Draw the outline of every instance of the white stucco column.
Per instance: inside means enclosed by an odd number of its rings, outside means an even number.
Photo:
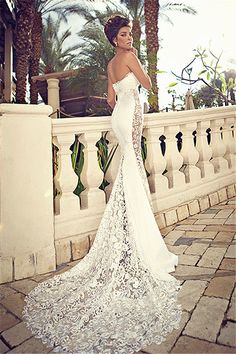
[[[59,83],[59,79],[55,78],[49,78],[48,80],[47,78],[48,90],[48,106],[49,104],[52,108],[54,113],[57,109],[60,109],[60,100],[59,89],[60,91]],[[57,113],[55,113],[50,117],[54,118],[57,118]]]
[[[39,105],[0,104],[0,126],[1,134],[0,164],[1,168],[0,177],[0,269],[0,283],[23,278],[55,270],[54,227],[53,200],[52,146],[51,131],[51,120],[48,116],[52,111],[51,107]]]

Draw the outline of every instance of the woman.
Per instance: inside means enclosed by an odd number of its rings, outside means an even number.
[[[143,69],[132,46],[132,37],[129,19],[118,16],[109,19],[105,27],[105,34],[112,45],[116,46],[116,53],[108,66],[108,103],[113,108],[112,119],[112,127],[120,144],[122,155],[116,179],[93,244],[89,252],[82,261],[68,271],[43,282],[31,291],[26,298],[27,303],[23,312],[23,317],[31,331],[45,343],[54,347],[53,351],[87,354],[98,353],[131,354],[153,342],[158,344],[162,342],[168,333],[178,326],[181,316],[181,308],[177,301],[177,296],[180,284],[169,272],[173,272],[178,261],[177,256],[169,252],[158,229],[152,212],[150,195],[141,156],[141,137],[143,118],[138,92],[139,83],[148,90],[151,86],[150,78]]]

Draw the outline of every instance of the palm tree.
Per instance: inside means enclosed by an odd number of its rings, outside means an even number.
[[[30,92],[30,99],[31,103],[37,103],[38,94],[36,84],[32,82],[31,77],[39,75],[39,65],[41,53],[43,18],[48,14],[52,12],[62,17],[66,23],[68,20],[67,15],[73,13],[80,13],[80,7],[77,3],[77,0],[70,0],[70,5],[65,5],[65,0],[17,0],[17,15],[16,38],[16,48],[17,60],[16,77],[18,81],[16,89],[16,99],[17,103],[25,103],[26,81],[27,72],[29,72]]]
[[[132,29],[134,40],[134,45],[142,62],[144,62],[145,58],[140,49],[142,29],[145,24],[147,58],[148,64],[148,72],[152,80],[153,86],[149,93],[149,97],[150,111],[158,111],[158,95],[157,76],[157,53],[159,49],[158,24],[159,18],[167,21],[172,24],[174,24],[166,13],[173,11],[177,11],[194,15],[197,13],[195,9],[183,3],[176,3],[168,2],[163,4],[159,4],[159,0],[120,0],[121,4],[125,5],[125,7],[118,4],[111,0],[107,2],[106,11],[100,11],[86,7],[82,3],[80,13],[86,19],[88,23],[97,21],[103,25],[109,17],[115,13],[123,16],[130,17],[133,25]]]
[[[77,57],[78,53],[73,51],[76,51],[80,46],[79,44],[72,46],[70,46],[64,49],[65,41],[69,41],[71,34],[70,30],[65,31],[59,35],[61,22],[61,17],[54,21],[50,15],[46,18],[44,25],[42,33],[42,41],[41,56],[39,70],[40,72],[45,74],[60,71],[74,69],[76,65],[75,66],[75,61]]]
[[[160,7],[159,0],[145,0],[144,3],[145,27],[146,39],[146,45],[148,65],[148,72],[152,82],[152,89],[149,95],[150,111],[155,112],[159,112],[158,97],[157,74],[157,53],[159,48],[158,31],[158,20]]]
[[[26,79],[28,71],[28,63],[31,51],[31,34],[33,25],[35,4],[34,0],[18,0],[17,3],[16,22],[15,37],[16,61],[16,79],[17,77],[16,86],[16,103],[26,103],[25,99],[26,93]]]
[[[88,23],[78,34],[80,38],[80,43],[81,48],[76,61],[75,62],[76,66],[79,68],[77,77],[68,80],[72,88],[76,89],[79,85],[88,96],[95,95],[104,96],[107,90],[107,75],[106,70],[108,62],[110,61],[114,54],[114,49],[109,43],[105,37],[103,29],[103,26],[99,23],[92,24]]]
[[[167,11],[180,11],[184,13],[190,14],[194,14],[198,13],[193,8],[182,3],[171,3],[169,2],[161,5],[159,0],[139,0],[140,5],[141,9],[144,1],[145,32],[146,36],[146,46],[148,66],[148,72],[152,82],[152,90],[150,90],[149,95],[150,112],[159,112],[158,95],[157,72],[157,55],[159,48],[159,41],[158,30],[159,18],[162,18],[173,24],[169,17],[164,13]],[[130,7],[134,1],[124,0],[120,2],[126,3]]]

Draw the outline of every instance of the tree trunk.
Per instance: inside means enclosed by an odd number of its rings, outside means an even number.
[[[148,64],[148,73],[151,79],[152,83],[152,89],[149,95],[150,112],[159,112],[158,96],[157,75],[157,53],[159,48],[158,27],[158,22],[159,10],[160,6],[159,4],[159,0],[145,0],[144,3],[145,27],[146,39],[147,54]]]
[[[26,95],[26,79],[28,71],[28,64],[31,48],[31,34],[34,20],[34,16],[35,0],[18,0],[17,4],[16,23],[15,37],[16,59],[16,103],[26,103],[25,97]]]
[[[137,49],[139,58],[140,56],[140,44],[141,32],[141,28],[139,19],[135,19],[132,21],[133,27],[132,25],[133,41],[133,46]]]
[[[34,24],[32,30],[32,46],[31,55],[29,61],[29,71],[30,93],[30,102],[33,104],[37,104],[38,100],[38,94],[37,83],[31,80],[32,76],[38,76],[39,74],[39,64],[41,55],[42,35],[42,31],[43,27],[42,22],[42,15],[39,11],[35,13]]]

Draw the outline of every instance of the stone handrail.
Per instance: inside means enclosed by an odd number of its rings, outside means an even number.
[[[143,135],[146,139],[147,149],[147,159],[144,165],[150,174],[148,179],[155,213],[168,209],[173,208],[197,197],[206,195],[232,183],[233,183],[236,163],[235,126],[236,110],[235,106],[165,113],[155,113],[145,115]],[[52,120],[52,129],[53,141],[59,149],[58,154],[59,168],[55,177],[55,183],[60,192],[56,199],[55,207],[56,233],[56,239],[66,237],[65,233],[70,227],[72,233],[76,234],[91,231],[97,227],[109,196],[116,175],[120,157],[120,153],[118,149],[109,168],[106,178],[110,183],[105,192],[99,189],[104,176],[98,165],[96,142],[100,139],[102,132],[108,131],[109,148],[111,149],[117,142],[111,128],[110,117],[87,117],[68,119]],[[76,133],[79,137],[79,141],[85,145],[84,154],[85,163],[81,175],[81,180],[85,188],[79,198],[73,193],[78,181],[71,164],[71,152],[70,147],[74,141]],[[179,152],[176,136],[180,131],[182,135],[182,144]],[[159,138],[164,136],[165,152],[163,156]],[[208,143],[209,137],[207,131],[210,127],[210,144]]]

